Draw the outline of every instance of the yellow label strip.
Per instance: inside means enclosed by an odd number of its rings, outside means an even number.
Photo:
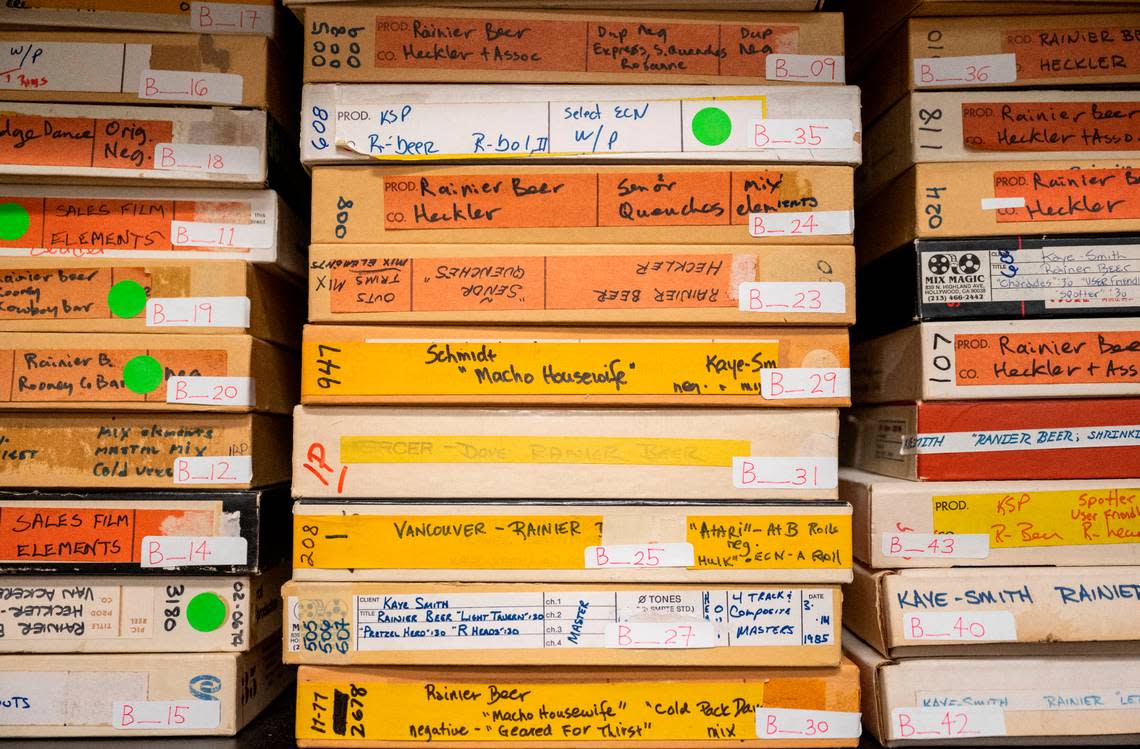
[[[843,569],[851,567],[852,520],[850,515],[709,516],[689,515],[686,522],[687,541],[694,546],[695,569]]]

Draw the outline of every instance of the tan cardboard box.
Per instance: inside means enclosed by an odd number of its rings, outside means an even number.
[[[652,9],[762,11],[801,11],[822,10],[823,0],[628,0],[627,7],[641,7]],[[605,0],[529,0],[528,6],[538,8],[567,9],[611,9],[612,5]],[[303,15],[309,7],[332,5],[337,8],[371,4],[372,0],[284,0],[284,5]],[[433,6],[477,7],[481,8],[516,7],[516,0],[434,0]]]
[[[0,175],[10,180],[72,184],[78,180],[156,180],[168,183],[261,186],[266,183],[269,121],[264,111],[217,107],[211,108],[5,102],[0,113]]]
[[[0,257],[0,299],[0,330],[23,333],[37,332],[187,334],[244,334],[289,347],[298,347],[304,314],[293,302],[301,292],[294,280],[258,265],[237,261],[214,261],[73,259],[50,256],[24,259]],[[156,325],[153,313],[148,323],[145,301],[173,299],[193,307],[199,304],[213,305],[215,298],[250,308],[246,325],[193,325],[168,323]]]
[[[830,499],[836,496],[837,411],[829,409],[622,409],[558,408],[494,409],[443,407],[299,407],[295,410],[293,493],[296,497],[371,497],[575,499]]]
[[[595,12],[423,8],[412,6],[353,7],[314,5],[306,8],[305,82],[419,82],[716,84],[843,83],[843,19],[840,13],[799,14],[675,13],[652,11],[632,15],[619,9]],[[821,59],[801,62],[784,55],[807,55]],[[356,42],[357,50],[344,43],[345,35]]]
[[[675,245],[647,248],[642,245],[440,245],[406,245],[398,249],[379,245],[313,245],[309,252],[309,318],[311,322],[430,323],[600,324],[747,325],[784,324],[807,325],[842,325],[854,323],[854,249],[842,246],[766,246],[762,249],[727,252],[719,245]],[[837,292],[825,305],[822,294]]]
[[[966,400],[1029,397],[1083,397],[1140,395],[1140,324],[1134,318],[1075,319],[939,322],[920,323],[858,344],[852,348],[853,398],[858,404],[926,400]]]
[[[480,243],[555,244],[753,244],[850,243],[853,226],[853,179],[850,167],[824,166],[735,167],[711,165],[624,166],[408,166],[400,167],[318,167],[313,170],[312,243],[317,244],[347,243],[390,244]]]
[[[1117,653],[1123,644],[1135,645],[1140,633],[1133,610],[1140,595],[1140,567],[1028,567],[873,570],[856,563],[853,582],[844,588],[844,623],[851,631],[889,657],[909,657],[946,653],[983,655],[993,651],[1048,654],[1104,652],[1107,647]]]
[[[881,53],[868,58],[852,78],[864,88],[863,113],[867,123],[875,120],[909,91],[933,89],[1017,87],[1022,88],[1065,88],[1095,86],[1123,86],[1140,82],[1140,36],[1136,32],[1140,19],[1133,6],[1120,8],[1131,12],[1076,17],[1069,15],[910,18],[884,41]]]
[[[306,404],[399,404],[422,403],[475,404],[688,405],[818,407],[850,405],[847,330],[816,328],[773,328],[745,332],[740,329],[642,328],[497,328],[385,326],[307,326],[304,330],[301,401]]]
[[[189,413],[61,412],[42,411],[0,414],[0,480],[6,487],[65,488],[164,489],[250,488],[288,480],[290,474],[287,454],[288,418],[261,414],[219,413]]]
[[[294,352],[245,335],[197,335],[103,334],[95,341],[89,333],[0,333],[0,406],[9,411],[68,410],[164,411],[177,410],[261,411],[288,414],[296,400]]]
[[[161,36],[143,33],[7,29],[0,26],[0,43],[9,53],[0,81],[5,101],[138,104],[175,102],[177,106],[194,105],[229,105],[267,110],[282,124],[296,123],[299,104],[297,84],[275,43],[265,36],[241,35],[165,34]]]
[[[0,610],[0,626],[6,635],[0,641],[0,653],[236,652],[245,652],[282,629],[280,590],[289,573],[283,565],[265,575],[236,577],[144,577],[130,576],[97,577],[23,576],[0,578],[0,599],[6,606]]]
[[[698,586],[632,585],[545,585],[533,583],[468,583],[288,582],[283,590],[286,663],[319,665],[374,665],[479,666],[495,665],[566,666],[836,666],[840,660],[840,590],[838,586],[791,587],[753,585],[715,589]]]
[[[4,212],[4,233],[0,240],[0,257],[193,260],[244,260],[299,276],[305,275],[305,232],[297,216],[274,192],[267,190],[214,190],[161,187],[132,187],[6,184],[0,190],[0,204]]]
[[[839,494],[853,506],[853,549],[855,558],[873,568],[1000,566],[1051,566],[1066,567],[1140,564],[1140,488],[1128,480],[917,482],[882,476],[844,467],[840,469]]]
[[[1136,118],[1140,116],[1140,94],[1128,91],[1004,91],[918,91],[898,102],[865,133],[863,162],[856,172],[856,185],[861,204],[916,163],[1004,160],[1025,161],[1084,159],[1132,159],[1140,149],[1140,138],[1135,131]]]
[[[274,3],[270,0],[218,0],[200,4],[188,3],[177,0],[22,0],[19,4],[8,9],[8,14],[0,17],[3,25],[26,26],[55,26],[217,34],[243,33],[268,35],[274,33],[276,25]]]
[[[1058,234],[1123,233],[1140,231],[1140,171],[1128,162],[1098,159],[1065,161],[958,163],[919,163],[881,191],[858,212],[859,237],[856,243],[858,264],[864,264],[916,238]]]
[[[49,737],[114,736],[119,738],[157,736],[234,735],[291,685],[295,673],[281,664],[279,643],[272,637],[248,653],[79,654],[7,655],[0,659],[0,690],[13,697],[13,706],[0,715],[6,737]]]
[[[452,503],[408,504],[395,500],[312,501],[301,499],[293,507],[293,579],[298,581],[457,582],[638,583],[847,583],[851,577],[851,508],[844,503],[816,501],[701,504],[669,502],[645,503],[543,503],[504,501],[494,504]],[[644,555],[651,548],[693,556],[688,566],[653,564]],[[608,553],[604,548],[618,545],[622,553],[643,551],[641,563]]]
[[[1111,656],[1017,656],[910,658],[899,660],[887,659],[846,631],[843,640],[845,654],[859,666],[864,720],[870,733],[885,746],[913,746],[918,739],[938,745],[1054,745],[1115,744],[1133,747],[1140,738],[1140,694],[1135,683],[1140,664],[1134,649]]]
[[[805,726],[782,712],[789,709],[828,713],[841,737],[812,740],[820,748],[858,745],[858,671],[847,659],[834,668],[722,669],[670,669],[506,668],[442,669],[399,667],[324,668],[304,665],[298,669],[297,736],[301,747],[382,746],[430,747],[442,740],[460,749],[521,747],[561,742],[584,749],[603,749],[616,743],[636,749],[683,746],[704,749],[722,746],[758,748],[803,746],[803,739],[757,739],[757,723],[775,717],[779,729]],[[333,705],[347,702],[349,716],[334,718]]]
[[[358,162],[492,161],[507,162],[687,161],[806,162],[853,165],[860,163],[861,120],[858,88],[841,86],[652,86],[639,85],[401,84],[331,84],[305,83],[302,94],[301,159],[306,166]]]

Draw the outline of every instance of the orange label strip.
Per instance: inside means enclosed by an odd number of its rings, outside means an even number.
[[[1006,32],[1003,42],[1005,51],[1016,54],[1018,80],[1063,77],[1131,77],[1140,74],[1140,28],[1113,27],[1109,26],[1087,27],[1069,28],[1014,30]]]
[[[1073,169],[1010,171],[993,173],[995,197],[1022,198],[1025,202],[1024,207],[1001,208],[996,211],[998,222],[1140,219],[1140,171],[1129,168],[1112,169]]]
[[[1140,100],[1131,102],[1099,101],[1060,103],[1017,102],[1001,103],[965,103],[961,105],[962,117],[963,145],[972,150],[1017,152],[1022,151],[1123,151],[1140,149]]]

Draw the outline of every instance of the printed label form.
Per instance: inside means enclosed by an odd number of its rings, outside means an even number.
[[[117,701],[113,703],[112,728],[124,730],[178,730],[213,729],[219,727],[221,720],[221,702],[216,700],[187,699],[170,701]]]
[[[786,149],[843,149],[855,147],[853,123],[846,119],[758,119],[750,122],[750,139],[749,144],[752,148],[777,150]]]
[[[225,327],[248,328],[250,323],[250,298],[242,296],[232,297],[184,297],[154,298],[147,300],[145,308],[145,319],[147,327]]]
[[[763,398],[770,400],[808,398],[837,398],[850,397],[850,370],[846,368],[772,368],[761,371],[761,393]]]
[[[960,642],[1017,641],[1016,624],[1013,614],[1007,611],[985,611],[963,612],[939,611],[935,612],[905,612],[901,614],[903,636],[906,641],[955,641]]]
[[[894,558],[952,558],[983,559],[988,558],[990,547],[988,534],[956,533],[925,533],[902,532],[898,533],[882,533],[881,538],[883,556]]]
[[[154,169],[164,171],[183,171],[198,174],[207,173],[234,174],[260,177],[264,172],[260,149],[250,146],[205,145],[167,142],[156,144],[154,148]]]
[[[913,74],[915,86],[919,88],[945,86],[987,86],[1000,83],[1008,83],[1017,81],[1017,67],[1015,54],[996,54],[994,55],[958,56],[931,58],[918,58],[914,60]]]
[[[145,536],[142,540],[140,550],[140,566],[144,568],[170,568],[223,565],[244,565],[248,558],[248,540],[239,536]]]
[[[185,71],[144,69],[140,75],[138,93],[139,99],[150,100],[215,103],[240,105],[243,100],[243,77],[237,74],[208,73]]]
[[[1051,28],[1039,26],[1029,29],[1011,29],[1000,33],[1004,49],[1017,55],[1021,79],[1071,78],[1134,76],[1140,71],[1140,49],[1136,43],[1136,35],[1134,26],[1092,25],[1096,15],[1067,18],[1064,26]],[[1034,86],[1047,87],[1050,83],[1037,81]]]
[[[664,543],[660,544],[620,544],[589,546],[585,551],[585,565],[586,569],[605,568],[690,567],[694,565],[694,552],[693,545],[689,543]]]
[[[274,7],[270,4],[263,5],[249,4],[198,2],[190,2],[190,27],[192,31],[211,33],[251,33],[272,35],[274,31]]]
[[[968,150],[985,152],[1134,151],[1140,143],[1140,134],[1135,133],[1135,118],[1140,115],[1140,97],[1132,101],[1098,99],[1095,93],[1090,93],[1087,101],[1067,102],[1019,102],[1011,101],[996,103],[963,102],[961,106],[962,140]]]
[[[862,734],[861,712],[848,712],[771,708],[764,707],[756,709],[756,738],[763,740],[798,740],[819,741],[831,739],[859,739]]]
[[[767,55],[765,59],[765,76],[766,80],[801,82],[814,82],[845,83],[845,57],[841,55],[810,55],[777,53]]]
[[[843,282],[762,282],[751,281],[741,283],[738,289],[739,309],[746,312],[797,313],[842,314],[846,312],[846,290]]]
[[[1021,222],[1124,220],[1140,218],[1140,170],[1129,167],[1115,168],[1093,168],[997,171],[993,173],[995,198],[1015,198],[1025,200],[1021,207],[998,208],[994,215],[998,223]]]
[[[755,238],[767,237],[794,237],[832,235],[847,235],[852,233],[854,222],[853,211],[817,211],[813,212],[784,212],[752,213],[749,217],[749,234]]]
[[[233,406],[250,407],[255,404],[255,399],[253,378],[247,377],[221,377],[173,376],[167,379],[166,403],[203,406]]]
[[[1121,425],[1096,427],[1074,427],[1063,429],[998,430],[969,432],[954,432],[904,435],[899,454],[937,454],[987,451],[1042,450],[1140,446],[1140,425]]]
[[[249,484],[252,480],[252,456],[236,456],[210,457],[184,457],[176,458],[173,465],[173,483],[178,485],[199,484]]]
[[[733,486],[739,489],[829,489],[837,487],[838,479],[837,458],[785,457],[733,457]]]
[[[894,739],[917,740],[952,739],[965,739],[989,736],[1005,736],[1006,730],[1003,708],[990,706],[963,706],[950,709],[936,708],[894,708],[891,715],[891,735]]]
[[[607,622],[604,634],[606,649],[675,649],[710,648],[716,646],[716,632],[711,622],[634,622]]]
[[[273,246],[275,239],[275,227],[268,223],[233,224],[223,223],[180,221],[171,221],[171,243],[177,247],[269,248]]]

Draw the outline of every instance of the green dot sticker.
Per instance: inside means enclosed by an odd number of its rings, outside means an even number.
[[[16,202],[0,203],[0,240],[15,240],[21,238],[28,230],[30,226],[30,217],[26,208]]]
[[[193,629],[202,632],[211,632],[216,630],[224,624],[227,615],[226,604],[220,596],[212,592],[203,592],[191,598],[187,605],[186,610],[187,621]]]
[[[140,394],[147,394],[158,388],[163,379],[163,366],[154,358],[147,355],[141,355],[133,358],[127,362],[123,369],[123,379],[127,388],[133,392]]]
[[[703,144],[709,146],[717,146],[727,141],[732,131],[732,122],[730,117],[723,109],[716,107],[706,107],[695,114],[692,120],[691,127],[694,137]]]
[[[113,315],[122,318],[133,318],[145,309],[147,298],[145,288],[137,282],[132,280],[123,280],[113,285],[107,295],[107,303]]]

